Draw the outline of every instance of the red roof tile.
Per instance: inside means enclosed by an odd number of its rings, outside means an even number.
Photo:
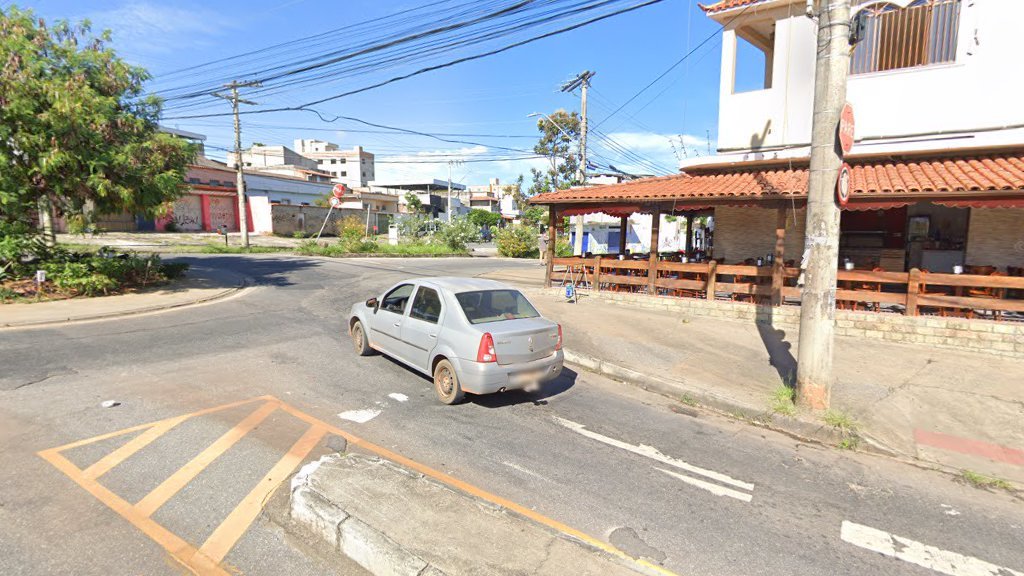
[[[767,1],[768,0],[719,0],[721,1],[709,4],[697,4],[706,13],[710,14],[732,9],[751,5]]]
[[[552,204],[637,201],[708,200],[746,200],[757,201],[775,198],[804,198],[807,194],[807,160],[801,160],[793,166],[764,166],[691,169],[691,173],[636,180],[619,184],[571,189],[537,195],[530,200],[534,204]],[[971,192],[1021,191],[1024,196],[1024,150],[999,154],[890,160],[848,160],[852,168],[851,199],[896,195],[922,195]]]

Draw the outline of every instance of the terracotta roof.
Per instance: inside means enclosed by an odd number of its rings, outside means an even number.
[[[709,4],[697,4],[706,13],[710,14],[751,5],[767,1],[768,0],[719,0],[721,1]]]
[[[529,201],[534,204],[550,204],[637,201],[680,200],[747,200],[758,201],[775,198],[805,198],[807,193],[808,168],[806,158],[789,166],[770,165],[746,168],[738,167],[707,169],[693,168],[691,173],[637,180],[618,184],[571,189],[537,195]],[[928,195],[964,192],[1024,191],[1024,150],[1005,153],[937,158],[848,160],[852,167],[851,200],[899,195]]]

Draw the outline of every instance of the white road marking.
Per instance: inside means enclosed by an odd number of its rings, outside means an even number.
[[[945,515],[956,516],[960,515],[960,512],[949,505],[945,504],[941,504],[941,506],[944,510]]]
[[[555,419],[562,425],[584,436],[601,442],[657,461],[680,469],[706,477],[731,486],[753,492],[755,485],[732,478],[725,474],[699,467],[665,455],[653,447],[642,445],[636,446],[585,429],[584,425],[557,417]],[[697,487],[701,484],[691,483]]]
[[[866,526],[843,520],[841,528],[841,538],[848,543],[929,569],[950,576],[1024,576],[1024,573],[998,566],[976,558],[944,550]]]
[[[657,470],[680,480],[691,485],[707,490],[718,496],[725,496],[746,502],[752,501],[752,495],[727,488],[708,482],[682,474],[660,468],[654,468]]]
[[[388,397],[399,402],[405,402],[408,400],[408,396],[404,394],[400,393],[389,393]]]
[[[368,409],[355,410],[351,410],[340,413],[337,416],[342,419],[358,423],[365,423],[371,420],[380,414],[381,410],[377,409],[367,408]]]
[[[546,481],[551,482],[551,480],[541,475],[526,468],[516,464],[512,462],[502,462],[503,465],[507,466],[527,475]]]

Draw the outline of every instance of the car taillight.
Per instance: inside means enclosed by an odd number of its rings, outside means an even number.
[[[557,341],[555,346],[555,350],[562,350],[563,336],[562,328],[560,324],[558,324],[558,334]]]
[[[484,363],[496,362],[497,358],[494,346],[494,341],[492,335],[489,333],[485,333],[482,337],[479,344],[477,358],[477,362]]]

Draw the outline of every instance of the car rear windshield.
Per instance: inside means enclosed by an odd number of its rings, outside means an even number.
[[[510,289],[497,289],[457,293],[456,297],[466,316],[471,324],[476,324],[526,318],[533,318],[541,316],[519,291]]]

